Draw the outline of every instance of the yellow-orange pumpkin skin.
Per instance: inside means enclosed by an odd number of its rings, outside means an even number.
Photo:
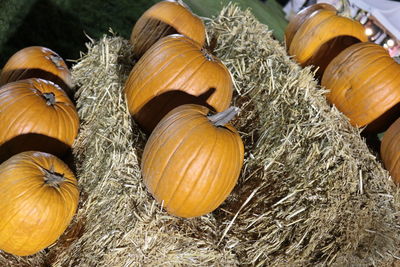
[[[388,53],[383,47],[373,43],[359,43],[349,47],[340,53],[328,66],[323,76],[321,84],[331,91],[327,95],[328,101],[333,104],[350,119],[351,124],[360,127],[367,125],[376,120],[387,111],[400,102],[400,66]],[[380,132],[386,127],[383,123],[381,127],[376,127],[375,131]]]
[[[171,110],[176,107],[183,104],[199,104],[204,105],[218,112],[222,111],[229,107],[232,97],[233,89],[233,85],[230,73],[223,63],[203,49],[198,43],[182,35],[171,35],[161,39],[149,49],[141,59],[136,64],[132,70],[125,85],[125,93],[130,113],[136,121],[147,133],[151,132],[159,121]]]
[[[400,185],[400,119],[397,119],[388,129],[384,134],[381,144],[381,157],[385,167],[389,172],[393,180],[396,184]]]
[[[57,84],[72,97],[73,91],[72,93],[73,83],[72,76],[64,60],[55,52],[48,48],[39,46],[31,46],[20,50],[9,58],[0,74],[0,86],[10,82],[31,78],[39,78],[52,81]]]
[[[186,36],[199,43],[200,46],[203,46],[205,42],[205,27],[201,19],[192,13],[188,8],[183,6],[175,0],[160,1],[154,5],[143,14],[138,20],[134,26],[131,34],[130,41],[133,46],[133,51],[137,58],[141,57],[153,44],[163,37],[172,34],[178,33]]]
[[[0,87],[0,160],[4,160],[13,155],[23,151],[32,150],[37,150],[54,154],[61,156],[64,153],[71,147],[78,133],[79,121],[78,115],[75,107],[64,91],[57,85],[49,81],[38,79],[27,79],[19,81],[12,82]]]
[[[77,209],[79,194],[76,178],[67,165],[54,156],[43,152],[28,151],[15,155],[0,165],[0,249],[15,255],[22,256],[34,254],[54,243],[65,230],[70,223]]]
[[[317,10],[323,9],[327,10],[336,11],[335,7],[329,4],[325,3],[318,3],[307,7],[303,9],[294,16],[290,21],[287,26],[285,30],[285,39],[287,48],[289,48],[293,38],[302,24]]]
[[[312,65],[318,67],[317,76],[321,77],[330,61],[346,48],[356,43],[368,41],[364,28],[359,22],[348,18],[337,15],[337,12],[330,9],[317,9],[308,16],[301,26],[299,26],[290,44],[289,53],[302,66]]]
[[[161,203],[170,214],[184,218],[194,217],[209,213],[218,207],[227,197],[235,186],[243,164],[244,150],[242,140],[234,127],[229,124],[222,126],[217,126],[207,118],[208,109],[202,106],[189,104],[178,107],[172,111],[157,125],[146,144],[142,159],[142,172],[145,185],[154,198]]]

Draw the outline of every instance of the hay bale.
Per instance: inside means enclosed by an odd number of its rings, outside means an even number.
[[[76,218],[84,218],[85,223],[83,235],[69,248],[60,252],[54,260],[54,266],[118,266],[127,265],[131,266],[148,265],[152,266],[179,265],[216,264],[223,261],[232,266],[238,262],[232,253],[219,251],[213,239],[216,234],[215,220],[211,215],[192,220],[185,220],[172,217],[164,212],[147,192],[141,178],[139,162],[146,139],[131,119],[122,92],[125,81],[132,67],[133,58],[130,53],[131,49],[127,41],[119,37],[105,37],[98,42],[89,44],[89,52],[73,67],[73,74],[80,87],[77,100],[80,117],[82,121],[80,134],[74,149],[75,157],[78,163],[79,182],[86,196]]]
[[[400,239],[399,195],[382,166],[370,152],[357,129],[353,128],[342,114],[327,104],[324,95],[325,91],[319,88],[309,69],[302,69],[289,59],[283,47],[271,38],[267,28],[257,22],[249,12],[243,12],[234,7],[228,7],[212,22],[210,31],[218,31],[220,38],[218,54],[228,66],[236,80],[238,95],[236,99],[237,105],[244,107],[238,126],[246,140],[248,154],[243,174],[230,201],[226,202],[223,208],[228,211],[219,220],[229,222],[224,231],[228,233],[223,239],[223,243],[238,243],[233,249],[242,262],[261,265],[316,265],[335,264],[340,266],[371,265],[381,266],[391,263],[399,251]]]
[[[271,37],[267,27],[259,23],[249,11],[242,11],[233,4],[222,10],[220,16],[208,22],[209,35],[217,33],[219,37],[217,54],[229,68],[235,80],[236,91],[233,103],[243,109],[234,123],[244,139],[246,148],[245,163],[238,185],[223,206],[211,214],[193,219],[180,219],[167,215],[147,192],[142,182],[139,164],[146,138],[129,116],[122,92],[123,86],[133,62],[128,42],[120,37],[110,36],[88,44],[88,51],[73,68],[73,75],[80,87],[77,102],[82,123],[80,133],[74,149],[80,186],[82,190],[81,204],[75,220],[67,234],[46,254],[39,254],[29,259],[49,265],[60,266],[166,266],[175,265],[218,266],[259,265],[281,266],[334,265],[341,266],[388,265],[392,263],[400,246],[400,196],[385,171],[360,136],[358,130],[352,127],[344,116],[326,103],[323,89],[319,88],[309,69],[302,69],[288,57],[283,47]],[[0,253],[0,266],[11,262]],[[18,257],[11,260],[17,264]]]

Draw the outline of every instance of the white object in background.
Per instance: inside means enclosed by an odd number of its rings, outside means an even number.
[[[286,15],[285,17],[288,21],[294,15],[298,13],[304,6],[307,2],[307,0],[291,0],[282,8]],[[338,10],[342,8],[342,0],[316,0],[315,3],[326,3],[330,4],[338,9]]]
[[[379,22],[381,24],[396,38],[400,41],[400,2],[385,0],[349,0],[350,3],[366,11],[376,18]]]
[[[306,2],[306,0],[291,0],[287,2],[287,4],[283,7],[283,11],[286,13],[285,20],[286,18],[289,22],[293,16],[299,12]]]

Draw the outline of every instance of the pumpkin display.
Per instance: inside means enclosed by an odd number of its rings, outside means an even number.
[[[76,178],[67,165],[53,155],[41,152],[29,151],[15,155],[0,165],[0,249],[15,255],[22,256],[34,254],[55,242],[65,230],[70,223],[76,211],[78,204],[79,193]]]
[[[382,139],[380,151],[381,157],[385,167],[389,172],[394,182],[400,185],[400,117],[392,124],[384,134]]]
[[[182,35],[171,35],[161,39],[149,49],[133,68],[125,85],[125,92],[129,110],[130,113],[136,121],[146,132],[150,133],[156,125],[169,111],[178,106],[184,104],[197,104],[204,105],[215,111],[223,111],[229,106],[232,98],[233,90],[233,85],[231,76],[225,65],[218,59],[212,55],[198,43]]]
[[[133,53],[139,58],[159,39],[168,35],[178,33],[186,36],[197,42],[202,46],[205,44],[205,27],[201,19],[192,13],[181,1],[168,0],[159,2],[146,11],[137,21],[134,26],[131,34],[130,41],[133,46]]]
[[[317,10],[323,9],[326,10],[336,11],[336,8],[329,4],[325,3],[316,3],[318,4],[311,5],[301,10],[292,18],[290,20],[285,30],[285,37],[286,47],[289,48],[293,38],[296,33],[299,29],[302,24]]]
[[[72,145],[78,133],[79,121],[78,115],[75,107],[64,91],[58,85],[46,80],[33,78],[9,83],[0,88],[0,160],[4,160],[10,156],[23,151],[32,150],[37,150],[54,154],[61,155],[67,151]]]
[[[211,116],[207,116],[209,109],[203,106],[191,104],[187,104],[174,109],[159,123],[150,136],[144,150],[141,164],[144,182],[150,193],[166,208],[167,212],[173,215],[186,218],[199,216],[210,212],[217,208],[227,197],[233,189],[240,173],[244,157],[244,147],[241,139],[235,128],[228,123],[237,112],[236,108],[230,108],[225,111]]]
[[[9,58],[0,74],[0,86],[10,82],[31,78],[40,78],[51,81],[57,84],[72,97],[73,95],[72,89],[73,87],[72,76],[67,66],[62,58],[55,52],[48,48],[37,46],[31,46],[20,50]]]
[[[327,96],[328,101],[333,104],[350,119],[351,124],[360,127],[370,124],[374,126],[368,129],[372,132],[382,132],[398,117],[399,113],[395,114],[391,114],[392,108],[399,109],[395,107],[400,101],[400,66],[389,54],[383,47],[373,43],[359,43],[349,47],[343,51],[335,58],[331,62],[326,69],[321,82],[322,86],[330,90]],[[382,115],[385,119],[381,120]]]
[[[295,22],[289,24],[295,25],[287,29],[287,35],[289,39],[293,34],[289,48],[289,54],[293,56],[296,61],[302,66],[314,65],[317,69],[317,77],[321,77],[326,67],[332,59],[340,53],[344,49],[356,43],[368,41],[364,28],[359,22],[352,19],[340,16],[331,8],[319,8],[304,18],[304,21],[300,13],[300,18],[295,18]],[[302,21],[303,23],[299,27],[298,23]],[[297,32],[293,32],[296,28]]]

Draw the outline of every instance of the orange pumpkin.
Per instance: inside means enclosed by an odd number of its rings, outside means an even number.
[[[76,178],[67,165],[53,155],[41,152],[28,151],[15,155],[0,165],[0,249],[15,255],[22,256],[34,254],[55,242],[65,230],[70,223],[77,209],[79,194]]]
[[[130,113],[138,123],[146,132],[150,133],[161,119],[170,111],[179,105],[192,103],[205,105],[214,110],[219,111],[225,110],[231,102],[233,90],[232,80],[229,72],[223,63],[209,53],[196,42],[182,35],[170,35],[160,40],[146,52],[144,56],[138,61],[132,70],[125,85],[125,93]]]
[[[233,189],[237,181],[244,160],[244,149],[242,141],[238,133],[234,127],[227,123],[238,112],[233,108],[212,116],[207,116],[209,110],[203,106],[188,104],[175,108],[156,126],[145,147],[142,159],[142,172],[145,183],[150,193],[166,208],[167,212],[173,215],[188,218],[202,215],[210,212],[217,208],[227,197]]]
[[[0,159],[3,160],[10,156],[23,151],[32,150],[36,150],[61,155],[71,147],[78,132],[79,120],[77,112],[71,101],[63,90],[58,86],[52,82],[40,79],[28,79],[19,81],[12,82],[0,87],[0,119],[1,123],[0,132]]]
[[[336,11],[336,8],[329,4],[323,3],[319,3],[307,7],[298,12],[293,18],[291,18],[285,30],[285,39],[287,48],[289,48],[293,38],[303,23],[316,11],[322,9],[327,10]]]
[[[392,124],[384,134],[381,144],[381,157],[385,167],[389,172],[394,182],[400,185],[400,117]]]
[[[62,58],[55,52],[47,48],[39,46],[32,46],[20,50],[10,57],[0,74],[0,86],[10,82],[31,78],[40,78],[51,81],[57,84],[72,97],[73,95],[72,89],[73,87],[72,76],[67,66]]]
[[[174,34],[178,33],[186,36],[197,42],[202,46],[205,44],[205,27],[201,19],[192,13],[187,7],[182,5],[179,1],[171,0],[159,2],[146,11],[138,20],[134,26],[132,31],[130,40],[133,47],[134,54],[139,58],[158,40],[170,34]]]
[[[328,66],[322,78],[321,84],[331,91],[327,95],[327,99],[349,118],[351,123],[356,126],[361,127],[372,123],[376,125],[369,131],[378,132],[384,131],[398,116],[387,116],[390,112],[400,101],[400,66],[388,53],[383,47],[373,43],[358,43],[342,51]],[[379,120],[382,115],[385,115],[385,120]]]
[[[293,56],[296,61],[302,66],[312,65],[318,67],[317,76],[321,77],[326,67],[332,59],[340,53],[344,49],[356,43],[368,41],[364,28],[359,22],[348,18],[337,15],[337,12],[330,9],[318,9],[308,15],[302,25],[298,26],[296,33],[294,35],[289,47],[289,54]]]

